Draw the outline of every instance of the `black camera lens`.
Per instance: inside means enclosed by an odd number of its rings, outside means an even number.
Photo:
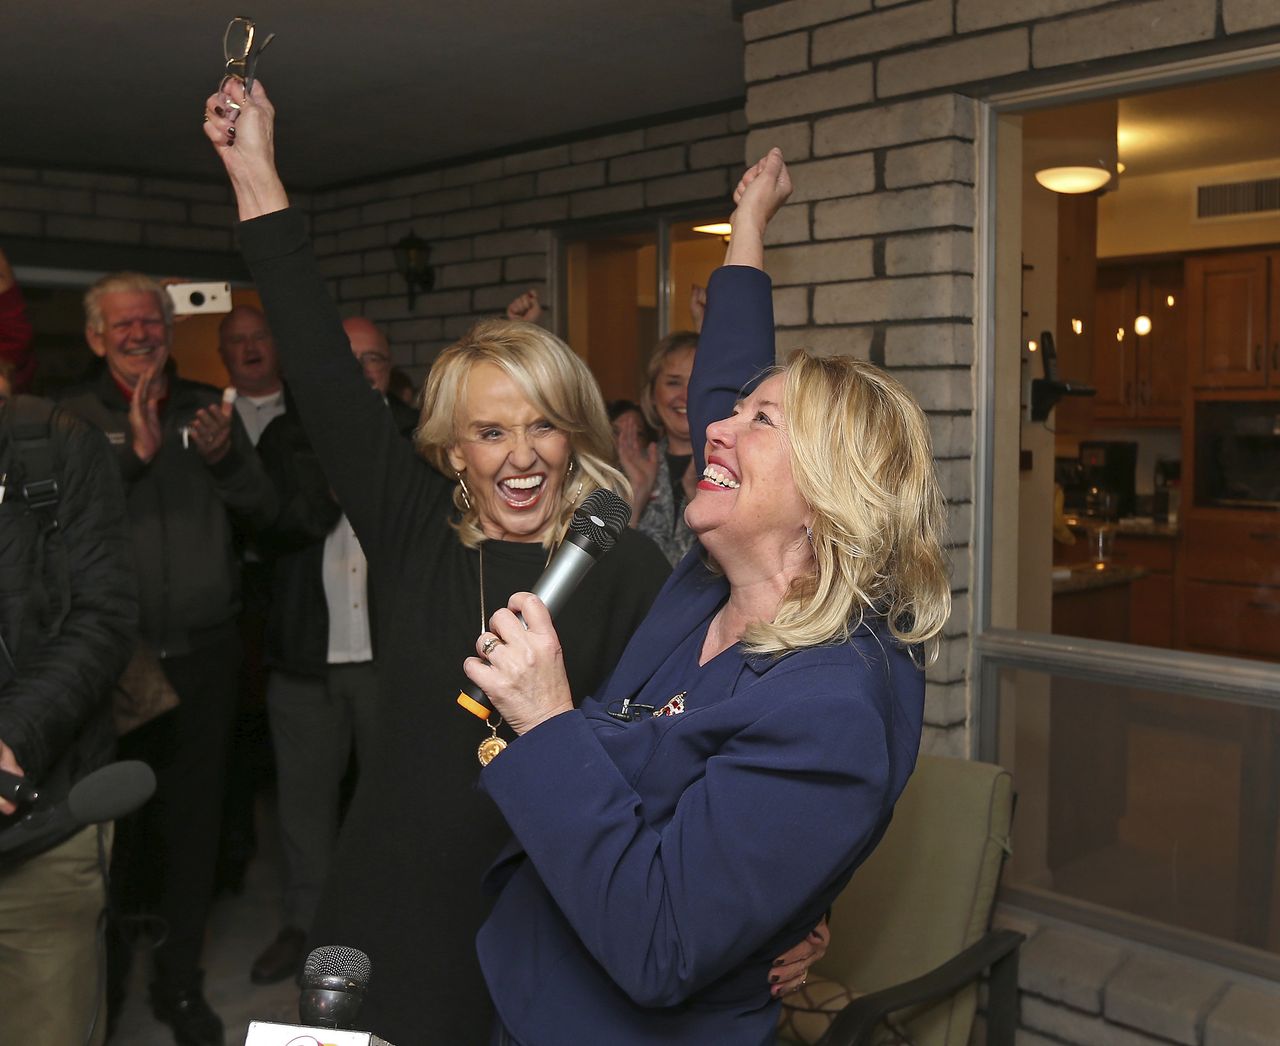
[[[203,292],[199,291],[192,291],[189,296],[190,304],[196,307],[199,307],[205,304],[206,298]]]

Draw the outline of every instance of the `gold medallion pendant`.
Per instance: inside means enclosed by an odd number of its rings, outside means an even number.
[[[486,766],[507,747],[507,743],[495,733],[482,741],[477,748],[477,758],[482,767]]]

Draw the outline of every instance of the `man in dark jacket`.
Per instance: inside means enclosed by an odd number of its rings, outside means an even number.
[[[233,408],[217,389],[180,379],[169,364],[173,320],[168,297],[155,282],[140,274],[120,273],[103,278],[85,293],[86,340],[106,364],[97,380],[68,394],[64,404],[107,434],[116,451],[124,481],[139,581],[142,639],[180,700],[177,708],[132,732],[122,741],[121,753],[149,761],[158,776],[155,798],[140,813],[119,823],[112,873],[113,894],[122,911],[148,910],[165,922],[167,933],[155,950],[151,989],[152,1010],[184,1044],[223,1043],[222,1023],[203,997],[200,957],[213,884],[229,737],[234,713],[241,646],[237,623],[240,572],[233,541],[234,528],[259,529],[275,519],[276,495]],[[130,952],[119,940],[112,951],[110,997],[115,1014],[122,997]]]
[[[137,602],[125,506],[118,472],[105,439],[89,425],[46,402],[20,397],[0,404],[0,770],[27,778],[55,802],[65,797],[72,783],[111,760],[115,742],[110,715],[112,686],[124,667],[136,635]],[[98,1018],[101,995],[96,926],[105,901],[104,862],[110,839],[110,827],[97,826],[30,839],[25,847],[0,847],[0,1041],[101,1042],[106,1022]],[[16,809],[0,799],[0,845]]]

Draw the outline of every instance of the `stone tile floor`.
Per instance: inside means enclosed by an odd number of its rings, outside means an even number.
[[[224,894],[217,898],[209,923],[204,959],[206,974],[205,990],[208,1001],[225,1022],[227,1046],[242,1046],[250,1019],[288,1023],[297,1021],[298,988],[291,979],[272,986],[260,987],[250,983],[248,972],[254,957],[273,939],[280,925],[280,850],[274,811],[274,795],[259,799],[258,834],[258,856],[250,863],[243,894],[234,897]],[[155,1020],[147,1003],[146,955],[140,950],[135,959],[128,999],[111,1046],[174,1046],[171,1029]]]

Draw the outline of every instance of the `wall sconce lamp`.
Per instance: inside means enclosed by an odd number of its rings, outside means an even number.
[[[406,283],[408,291],[408,307],[411,312],[414,308],[417,290],[429,291],[434,287],[435,273],[428,261],[430,246],[411,230],[393,246],[396,268]]]

